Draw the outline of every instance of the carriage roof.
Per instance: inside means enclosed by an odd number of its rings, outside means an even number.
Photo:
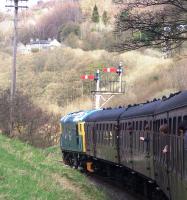
[[[155,112],[155,114],[157,114],[165,112],[178,108],[185,106],[187,106],[187,91],[181,91],[183,92],[179,92],[175,94],[170,95],[170,97],[166,98],[163,100],[162,101],[158,107]]]
[[[129,108],[121,115],[120,120],[121,120],[133,117],[140,117],[153,115],[155,111],[159,104],[160,104],[161,100],[156,100],[154,101],[142,104],[137,105]]]
[[[97,110],[88,110],[86,111],[80,111],[72,113],[70,113],[67,115],[61,118],[61,123],[71,123],[75,122],[75,123],[80,121],[84,121],[85,118],[91,114],[95,112],[97,112]]]
[[[125,111],[125,108],[116,108],[112,109],[104,109],[94,113],[85,118],[85,121],[88,122],[92,122],[107,121],[117,121],[122,113]]]

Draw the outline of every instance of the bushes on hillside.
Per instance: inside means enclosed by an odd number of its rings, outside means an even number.
[[[42,109],[34,104],[28,95],[26,95],[21,92],[17,91],[13,104],[14,111],[13,112],[13,132],[11,136],[10,133],[10,90],[5,90],[0,93],[0,128],[3,133],[9,136],[14,137],[16,136],[36,146],[43,147],[52,145],[58,138],[59,128],[58,126],[59,116],[43,111]]]
[[[74,23],[69,23],[65,25],[63,25],[60,29],[60,30],[58,34],[58,38],[60,42],[61,40],[61,42],[65,39],[71,34],[73,34],[77,36],[80,36],[80,26],[78,24]]]
[[[97,6],[95,5],[93,9],[92,16],[92,18],[91,18],[94,23],[99,23],[100,19],[100,18]]]
[[[78,23],[80,22],[82,18],[82,14],[78,3],[76,2],[67,2],[63,3],[59,2],[48,12],[40,17],[38,21],[37,20],[35,25],[25,25],[23,29],[20,30],[19,36],[19,40],[24,43],[28,43],[32,37],[33,38],[45,39],[52,38],[57,38],[60,30],[61,30],[61,27],[69,23]]]

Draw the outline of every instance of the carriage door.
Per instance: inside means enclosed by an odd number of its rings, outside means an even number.
[[[150,158],[152,154],[151,148],[152,142],[151,133],[152,123],[151,125],[152,121],[144,121],[144,128],[145,132],[144,136],[145,140],[144,144],[145,146],[145,150],[146,156],[145,154],[146,160],[146,174],[150,177],[152,177],[151,171],[152,167],[150,160]]]
[[[93,156],[96,157],[96,147],[97,137],[96,133],[97,135],[97,131],[95,123],[93,123],[92,131],[92,135],[93,147]]]
[[[169,173],[169,169],[170,151],[171,147],[170,134],[168,126],[169,124],[168,113],[164,113],[164,114],[157,115],[155,118],[154,133],[154,164],[155,174],[155,178],[158,184],[162,189],[167,196],[169,197],[170,195],[168,188],[170,188]]]
[[[93,123],[89,123],[87,126],[86,137],[86,150],[88,154],[88,155],[93,156],[95,156],[95,142],[94,125]]]
[[[130,165],[129,165],[131,169],[134,169],[133,156],[133,147],[134,149],[133,144],[133,123],[132,122],[128,122],[127,132],[129,139],[129,145],[128,143],[129,147],[129,158],[130,160],[129,161]]]
[[[185,190],[183,192],[185,197],[187,197],[187,116],[186,114],[183,118],[184,130],[185,128],[184,133],[184,137],[183,135],[184,141],[184,170],[185,180],[184,182],[185,186]]]

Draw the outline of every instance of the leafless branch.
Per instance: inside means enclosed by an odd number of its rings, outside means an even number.
[[[115,33],[117,40],[115,45],[110,49],[112,50],[123,51],[136,49],[138,48],[151,46],[155,47],[172,49],[177,48],[185,41],[187,40],[187,0],[136,0],[129,2],[121,0],[115,0],[116,3],[123,5],[120,13],[116,17],[116,21],[114,33]]]

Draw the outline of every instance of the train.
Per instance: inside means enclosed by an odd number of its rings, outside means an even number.
[[[105,176],[114,178],[133,190],[142,194],[148,199],[153,200],[187,200],[187,91],[181,91],[174,94],[170,94],[168,97],[164,96],[160,99],[156,99],[143,103],[125,106],[121,106],[117,108],[109,108],[94,110],[82,111],[71,113],[61,119],[61,133],[60,146],[64,162],[69,165],[81,170],[85,170],[91,173],[97,173],[104,174]]]

